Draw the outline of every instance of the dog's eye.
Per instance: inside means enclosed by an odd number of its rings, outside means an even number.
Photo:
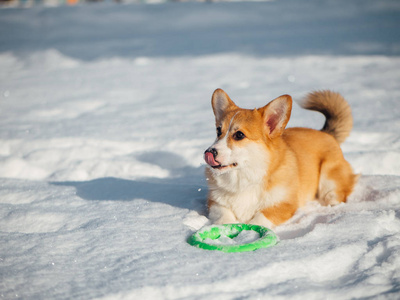
[[[217,135],[218,137],[222,135],[222,131],[221,127],[219,127],[215,130],[217,131]]]
[[[244,133],[240,131],[238,131],[234,133],[233,138],[238,141],[244,139],[245,137]]]

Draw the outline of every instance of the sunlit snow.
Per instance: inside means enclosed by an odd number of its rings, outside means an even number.
[[[0,9],[0,299],[343,299],[366,298],[395,299],[400,297],[400,7],[397,1],[283,1],[236,3],[171,3],[155,5],[134,5],[100,4],[49,8],[38,6],[27,9]],[[215,138],[214,120],[210,103],[212,93],[217,87],[226,90],[239,106],[249,108],[260,107],[282,94],[291,94],[296,101],[314,89],[332,89],[342,94],[353,108],[354,130],[342,147],[344,154],[361,178],[348,203],[326,208],[313,201],[298,211],[290,221],[275,229],[281,243],[273,247],[245,253],[223,253],[198,249],[187,244],[186,239],[208,222],[205,202],[207,191],[202,154]],[[323,117],[317,113],[304,111],[295,104],[289,126],[323,127]]]

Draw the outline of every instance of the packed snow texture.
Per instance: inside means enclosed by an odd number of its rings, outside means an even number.
[[[7,299],[279,299],[346,299],[363,298],[398,299],[400,294],[400,4],[396,1],[288,1],[275,2],[199,4],[123,5],[104,4],[68,8],[0,9],[0,297]],[[185,239],[208,222],[205,204],[207,190],[202,153],[216,138],[210,99],[213,89],[224,88],[241,107],[252,108],[262,106],[281,94],[291,94],[297,101],[313,89],[332,89],[344,95],[353,109],[354,130],[342,147],[344,154],[361,178],[347,204],[327,208],[313,201],[298,211],[292,219],[275,230],[281,241],[277,246],[252,252],[230,254],[198,249],[187,244]],[[305,111],[294,105],[290,126],[322,127],[324,120],[318,113]]]
[[[236,237],[231,238],[223,234],[219,237],[220,238],[214,239],[208,238],[204,240],[204,242],[210,245],[240,245],[252,243],[259,239],[260,239],[260,234],[257,232],[250,230],[243,230],[243,231],[239,233]]]

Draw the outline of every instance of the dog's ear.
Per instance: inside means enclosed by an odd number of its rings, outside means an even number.
[[[270,138],[274,138],[280,136],[283,132],[290,118],[292,106],[292,100],[291,96],[287,95],[283,95],[273,100],[268,104],[260,109],[262,114],[266,131]]]
[[[221,120],[225,113],[229,110],[237,107],[235,104],[225,92],[221,89],[216,89],[218,90],[215,90],[212,96],[212,106],[213,110],[217,123]]]

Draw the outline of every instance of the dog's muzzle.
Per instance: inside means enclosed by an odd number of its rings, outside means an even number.
[[[210,148],[206,150],[204,154],[204,159],[206,163],[212,167],[220,166],[220,163],[215,160],[218,154],[218,151],[214,148]]]

